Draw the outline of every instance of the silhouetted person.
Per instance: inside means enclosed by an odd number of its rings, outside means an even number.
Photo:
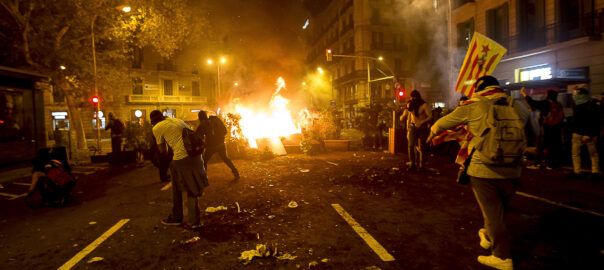
[[[532,110],[539,110],[540,112],[539,122],[540,130],[541,131],[537,141],[537,155],[536,166],[528,168],[536,168],[539,166],[544,166],[549,169],[560,166],[560,156],[562,141],[561,142],[562,130],[561,124],[563,119],[563,109],[561,105],[557,100],[558,93],[554,90],[548,90],[547,95],[545,100],[537,101],[527,94],[526,93],[523,87],[521,92],[530,106]]]
[[[592,101],[586,88],[580,88],[573,91],[573,99],[575,103],[573,110],[573,116],[571,125],[572,135],[571,144],[572,142],[572,152],[573,174],[568,177],[572,178],[576,178],[580,176],[581,170],[581,161],[580,152],[582,145],[586,145],[588,150],[591,161],[591,177],[598,178],[600,173],[599,162],[599,155],[597,151],[597,138],[600,132],[600,115],[599,108],[595,102]]]
[[[207,170],[207,165],[213,154],[217,153],[223,161],[231,170],[234,176],[234,180],[238,180],[240,176],[236,168],[233,163],[228,157],[226,152],[225,139],[227,132],[225,125],[217,116],[212,116],[208,117],[206,111],[201,111],[198,113],[198,117],[200,124],[196,130],[197,135],[203,138],[206,144],[206,148],[203,156],[205,169]]]
[[[120,164],[121,154],[121,149],[123,133],[125,128],[124,123],[112,114],[114,113],[108,113],[109,123],[106,125],[105,130],[111,130],[111,140],[112,152],[111,156],[113,164]]]
[[[401,122],[405,122],[407,130],[408,149],[408,153],[410,161],[409,170],[416,169],[420,171],[424,169],[425,160],[426,140],[429,134],[428,123],[433,119],[431,111],[428,107],[427,103],[423,100],[418,90],[413,90],[410,95],[410,100],[407,108],[400,117]]]

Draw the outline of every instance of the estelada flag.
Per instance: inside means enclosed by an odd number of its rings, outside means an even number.
[[[467,52],[455,86],[455,91],[459,92],[466,96],[471,97],[474,92],[474,84],[479,77],[492,74],[495,68],[503,56],[508,51],[504,47],[487,37],[475,31]]]

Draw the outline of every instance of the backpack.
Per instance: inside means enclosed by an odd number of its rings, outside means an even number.
[[[509,97],[491,101],[483,97],[480,98],[489,105],[486,117],[483,118],[484,131],[479,134],[481,141],[476,147],[478,152],[485,158],[484,162],[488,164],[499,165],[506,165],[519,164],[527,144],[524,129],[524,124],[513,106],[514,99]]]
[[[113,122],[113,126],[111,126],[111,130],[112,129],[114,134],[123,134],[125,127],[122,121],[118,119],[114,119]]]
[[[216,116],[210,116],[209,119],[211,130],[212,138],[216,140],[220,139],[224,140],[227,134],[227,130],[225,126],[221,120]]]
[[[554,126],[560,123],[563,118],[563,109],[560,103],[556,102],[552,102],[550,108],[549,112],[546,117],[544,123],[545,121],[545,125],[550,126]]]
[[[188,155],[194,157],[194,156],[198,156],[202,154],[204,149],[204,144],[203,139],[199,136],[192,130],[186,127],[182,129],[182,138],[184,146],[185,149]]]
[[[73,176],[68,172],[64,169],[62,163],[56,160],[52,160],[45,166],[47,167],[46,172],[46,177],[56,185],[61,187],[66,185],[66,184],[75,180]]]

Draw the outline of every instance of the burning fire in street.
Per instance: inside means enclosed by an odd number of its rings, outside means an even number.
[[[281,96],[280,91],[285,88],[285,81],[280,77],[277,82],[277,89],[273,94],[268,107],[263,110],[256,110],[245,107],[239,104],[235,106],[235,111],[241,115],[240,126],[243,134],[249,142],[250,148],[259,148],[255,139],[270,138],[271,144],[280,143],[279,137],[284,137],[293,134],[301,133],[300,124],[292,118],[290,110],[288,108],[289,100]]]

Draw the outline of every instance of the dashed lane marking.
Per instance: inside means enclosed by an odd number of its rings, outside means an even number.
[[[109,229],[93,242],[86,247],[78,253],[72,258],[60,267],[59,266],[58,270],[69,270],[74,266],[81,260],[90,253],[97,247],[129,221],[129,219],[122,219]]]
[[[0,194],[1,196],[10,197],[6,200],[13,200],[18,198],[23,197],[27,195],[27,193],[21,194],[16,194],[6,193],[0,192]]]
[[[163,187],[162,186],[161,191],[164,191],[170,189],[172,187],[172,183],[171,182],[169,183]]]
[[[338,204],[330,204],[335,210],[352,228],[369,246],[383,261],[393,261],[396,259],[392,255],[388,253],[386,249],[374,238],[357,222],[343,209],[343,207]]]
[[[561,207],[567,208],[568,209],[577,211],[597,216],[604,217],[604,214],[599,213],[594,211],[583,209],[565,204],[557,202],[544,198],[533,195],[518,191],[516,191],[516,194],[529,198],[535,199],[543,202]]]

